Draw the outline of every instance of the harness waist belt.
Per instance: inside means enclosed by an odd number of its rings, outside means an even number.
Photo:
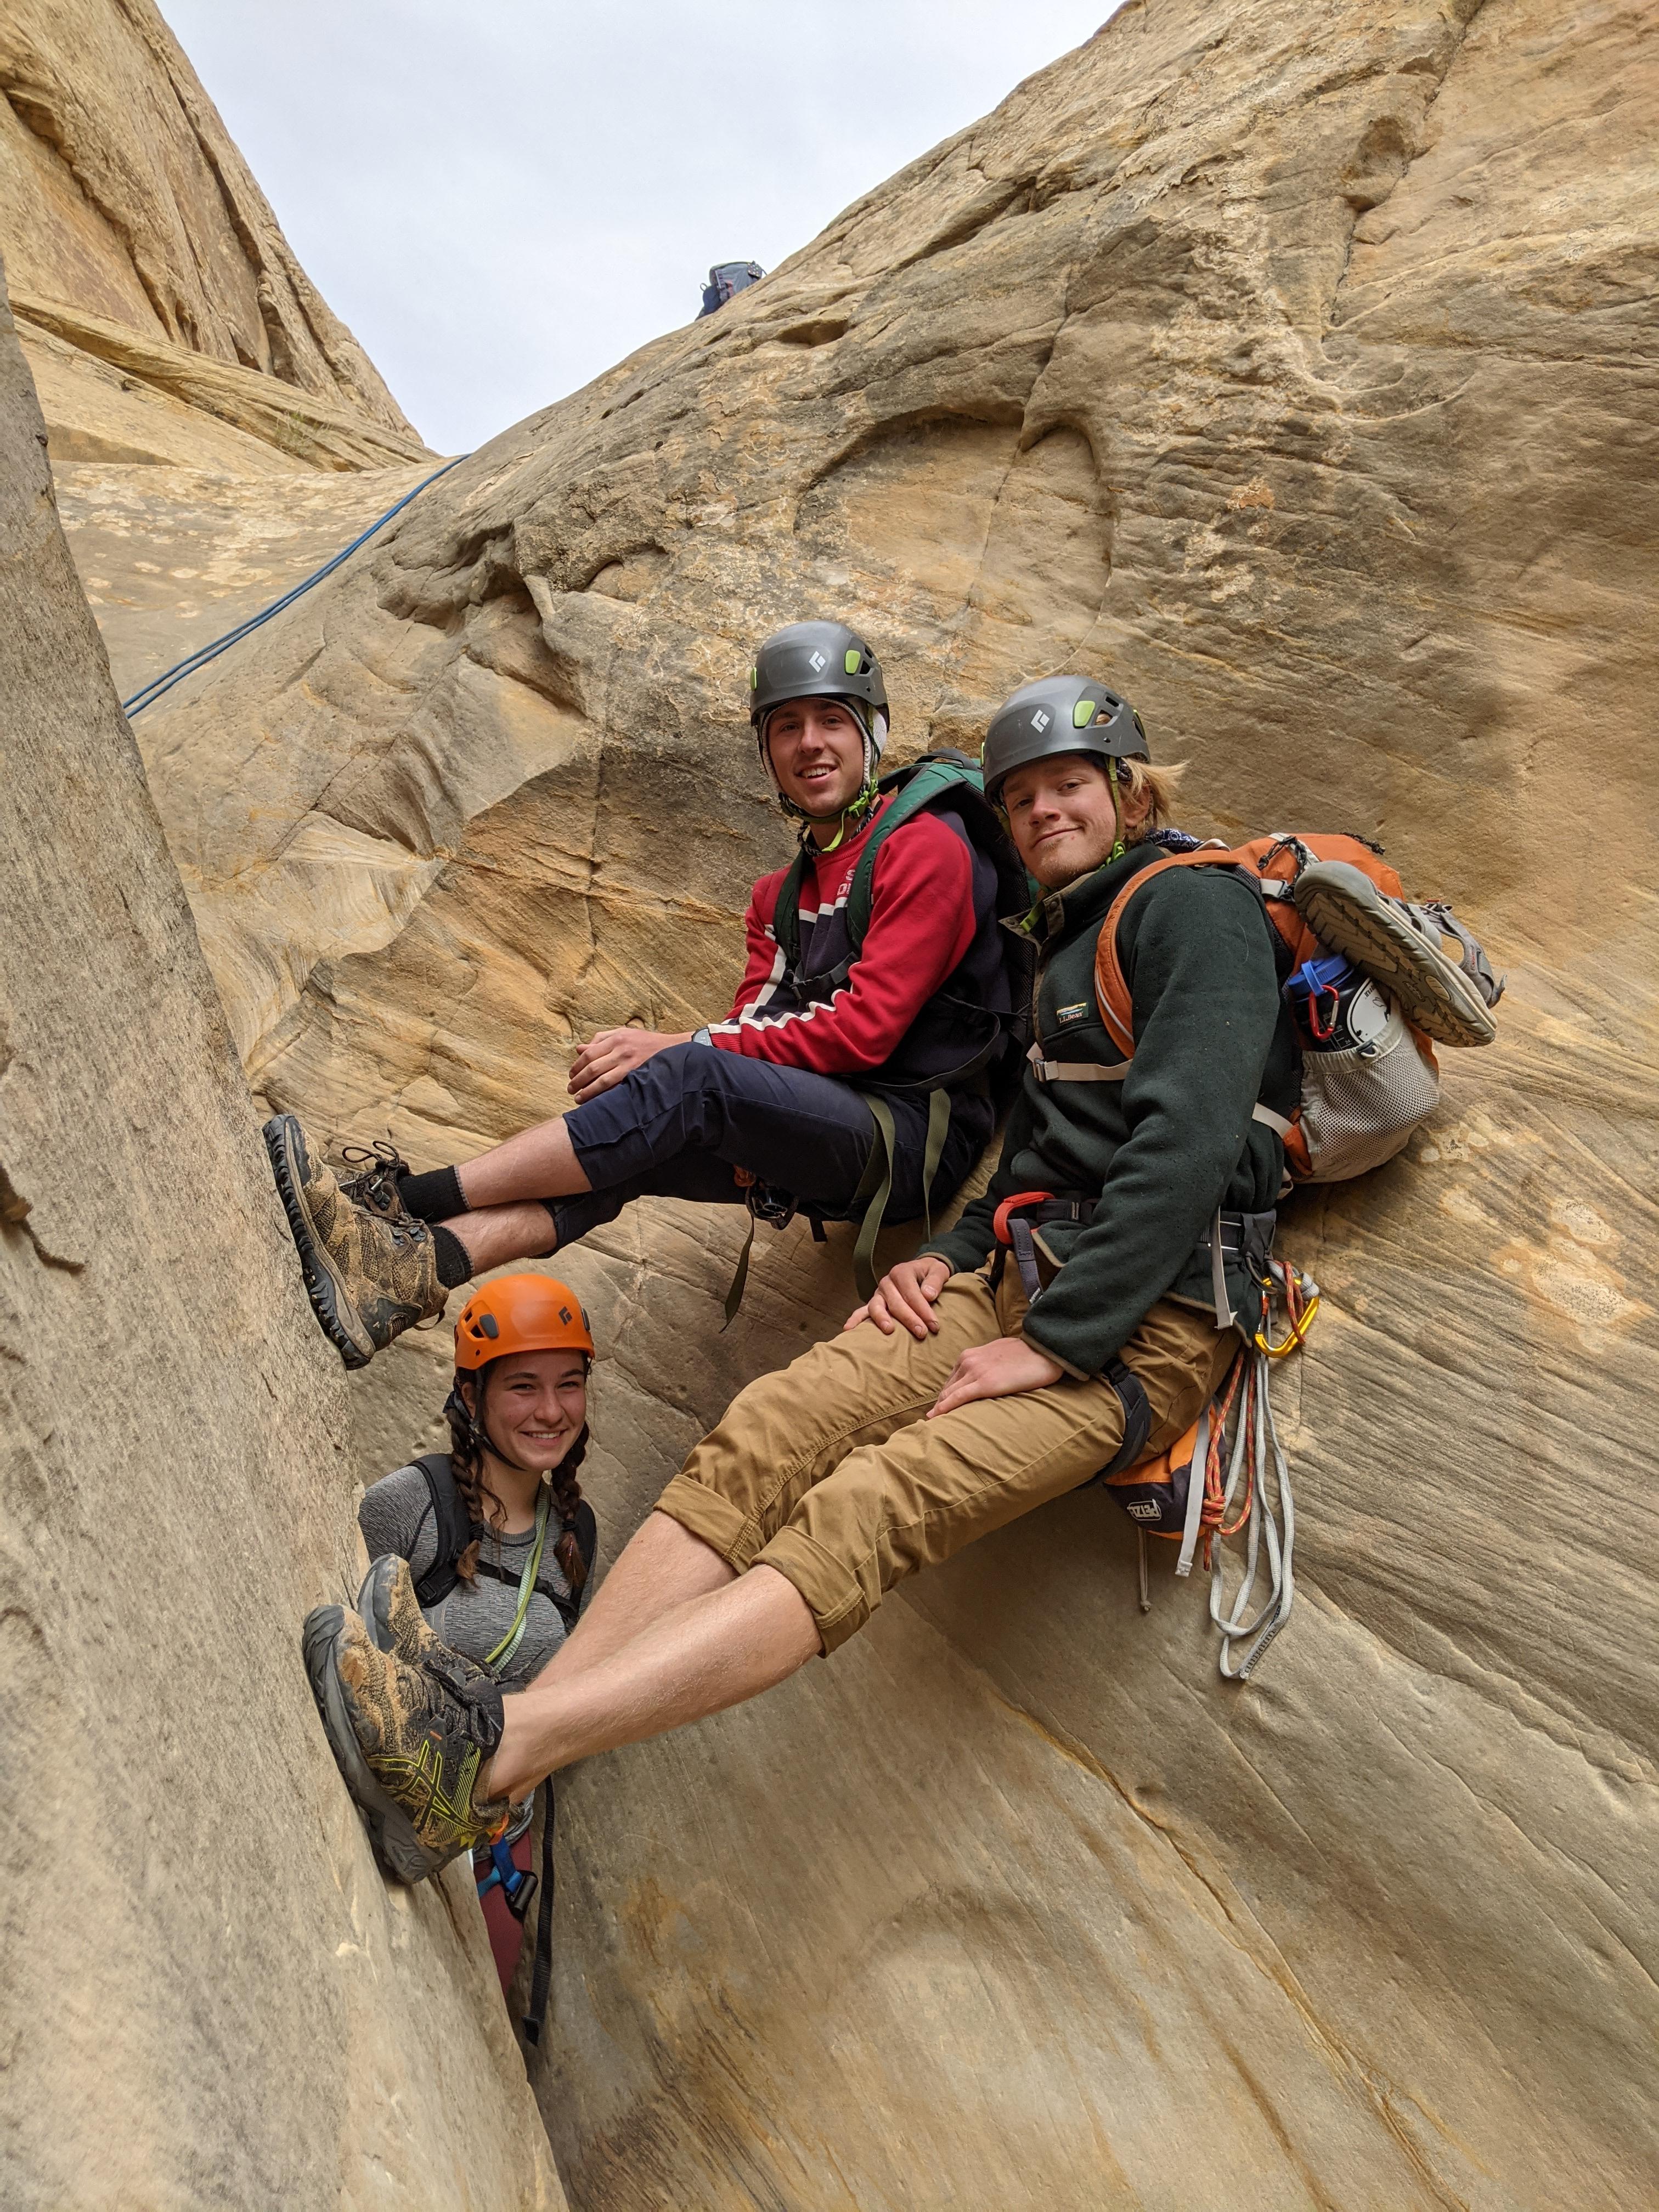
[[[1194,1249],[1197,1254],[1207,1253],[1210,1257],[1216,1324],[1221,1330],[1237,1324],[1225,1281],[1225,1260],[1230,1255],[1242,1261],[1254,1278],[1264,1277],[1276,1227],[1276,1211],[1250,1213],[1218,1212]]]

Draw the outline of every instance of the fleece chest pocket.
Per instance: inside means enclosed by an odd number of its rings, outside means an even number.
[[[1046,993],[1038,1013],[1044,1054],[1064,1060],[1076,1053],[1115,1060],[1121,1056],[1111,1044],[1092,997],[1072,999],[1057,995],[1051,1000]]]

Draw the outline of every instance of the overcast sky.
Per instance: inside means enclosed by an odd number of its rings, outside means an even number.
[[[773,267],[868,188],[997,104],[1018,80],[1086,39],[1113,10],[1114,0],[614,0],[578,7],[562,0],[160,0],[311,277],[361,340],[429,445],[464,451],[589,379],[647,340],[695,315],[709,264],[743,258]]]

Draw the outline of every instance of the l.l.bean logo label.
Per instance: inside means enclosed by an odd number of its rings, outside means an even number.
[[[1074,1022],[1087,1018],[1094,1011],[1089,1001],[1083,1001],[1057,1008],[1056,1019],[1062,1024]]]

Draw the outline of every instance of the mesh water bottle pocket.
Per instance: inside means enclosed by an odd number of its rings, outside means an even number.
[[[1439,1100],[1438,1074],[1419,1052],[1397,1007],[1390,1003],[1387,1022],[1375,1042],[1344,1051],[1309,1051],[1304,1056],[1300,1120],[1311,1161],[1310,1182],[1338,1181],[1361,1174],[1394,1158]]]

